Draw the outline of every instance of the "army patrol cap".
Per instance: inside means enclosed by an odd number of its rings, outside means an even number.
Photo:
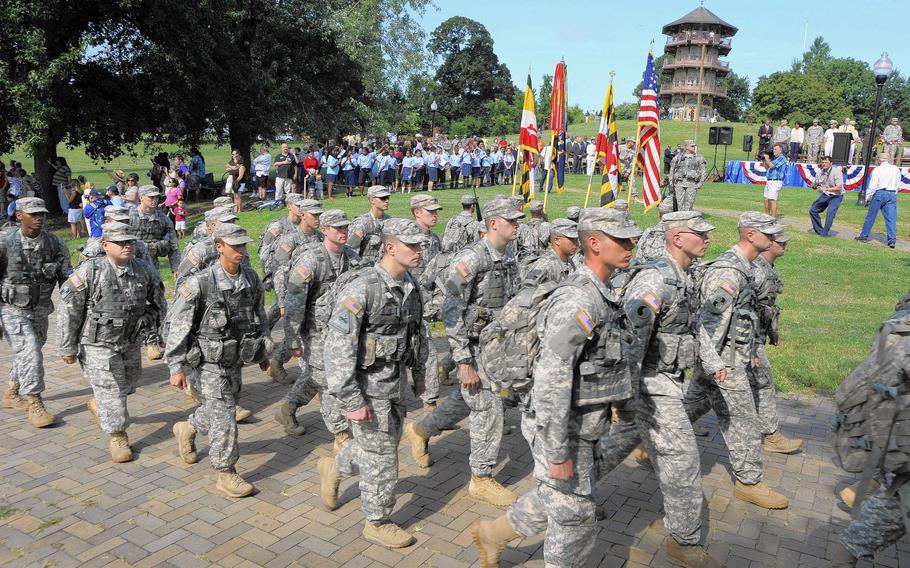
[[[819,122],[820,121],[816,118],[812,120],[812,124],[818,124]]]
[[[475,205],[479,202],[476,197],[472,195],[463,195],[460,201],[462,205]]]
[[[578,224],[578,231],[600,231],[619,239],[628,239],[640,237],[643,232],[623,212],[613,209],[596,207],[598,208],[586,208],[582,210]]]
[[[767,214],[755,211],[749,211],[741,214],[738,225],[739,228],[745,228],[756,229],[765,234],[770,236],[784,231],[783,226],[778,223],[775,218]]]
[[[138,240],[138,236],[131,226],[127,224],[118,222],[111,222],[102,226],[102,240],[112,242],[129,242]]]
[[[109,219],[115,221],[129,221],[130,216],[129,209],[125,207],[112,205],[105,208],[105,219]]]
[[[369,198],[378,198],[387,197],[391,195],[390,191],[385,186],[379,185],[375,185],[368,188],[367,194]]]
[[[430,211],[436,211],[442,209],[442,207],[436,198],[432,196],[424,194],[420,194],[410,198],[410,208],[412,209],[421,208]]]
[[[139,188],[139,192],[140,196],[145,197],[160,197],[161,193],[157,187],[153,185],[144,185]]]
[[[388,236],[393,237],[406,244],[421,244],[428,239],[421,230],[417,223],[411,220],[400,218],[393,218],[385,221],[382,227],[382,234]]]
[[[216,242],[220,240],[229,245],[235,246],[249,243],[253,241],[242,227],[233,223],[220,223],[215,229],[212,236]]]
[[[314,199],[299,199],[295,204],[299,210],[315,215],[320,215],[324,212],[319,201]]]
[[[614,202],[613,209],[628,214],[629,208],[629,204],[627,200],[623,199],[616,199]]]
[[[578,234],[577,223],[571,220],[559,218],[553,221],[550,225],[550,236],[557,235],[561,235],[571,239],[578,239]]]
[[[581,208],[577,206],[569,206],[566,211],[566,218],[573,221],[577,222],[579,218],[581,212]]]
[[[42,213],[47,214],[48,212],[43,199],[35,197],[25,197],[17,199],[15,210],[28,214],[38,214]]]
[[[206,222],[216,221],[223,222],[232,222],[238,219],[237,215],[232,208],[226,207],[218,207],[205,212],[204,218]]]
[[[791,237],[790,235],[782,231],[771,236],[771,240],[783,244],[789,241]]]
[[[284,201],[286,205],[296,204],[304,198],[303,194],[295,193],[288,193],[285,197]]]
[[[347,217],[345,212],[340,209],[331,209],[323,212],[320,218],[320,225],[328,227],[341,227],[348,226],[351,222]]]
[[[535,213],[543,211],[543,204],[540,200],[534,199],[529,202],[528,208],[530,212]]]
[[[658,212],[662,214],[666,214],[673,211],[673,204],[672,200],[665,200],[661,201],[658,207]]]
[[[689,139],[687,140],[685,140],[683,144],[684,147],[692,146],[696,146],[697,145],[695,140]]]
[[[226,196],[221,196],[213,200],[213,206],[216,207],[229,206],[233,206],[233,202],[231,198]],[[293,195],[298,195],[296,194],[290,194]]]
[[[493,198],[484,205],[483,210],[483,217],[486,219],[497,217],[503,218],[509,220],[514,220],[523,217],[523,213],[516,210],[516,206],[511,198],[499,195]]]
[[[715,229],[715,227],[704,220],[704,214],[699,211],[692,210],[688,211],[667,212],[662,218],[662,222],[665,226],[667,230],[675,228],[688,228],[695,232],[704,233]]]

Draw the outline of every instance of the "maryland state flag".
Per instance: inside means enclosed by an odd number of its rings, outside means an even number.
[[[611,82],[607,90],[603,107],[600,126],[596,141],[597,160],[603,165],[603,174],[600,193],[600,207],[613,207],[617,194],[620,190],[619,183],[620,166],[618,137],[613,100],[613,88]]]
[[[552,157],[556,181],[556,192],[565,192],[566,137],[568,119],[566,93],[566,64],[562,59],[557,65],[554,76],[551,99],[550,123],[549,127],[553,134],[551,144],[553,148]]]
[[[531,78],[529,74],[524,98],[519,137],[519,145],[521,152],[520,161],[520,190],[526,204],[534,197],[533,156],[539,153],[539,140],[536,119],[534,96],[531,85]]]

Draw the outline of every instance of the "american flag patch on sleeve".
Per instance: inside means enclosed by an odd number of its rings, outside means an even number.
[[[455,266],[456,271],[458,272],[461,277],[466,279],[470,276],[471,272],[467,265],[463,262],[458,262]]]
[[[732,281],[726,280],[720,284],[719,288],[731,296],[734,296],[736,293],[736,287]]]
[[[661,303],[661,301],[654,293],[649,291],[642,296],[641,300],[655,313],[659,311]]]
[[[73,272],[69,279],[71,284],[75,289],[80,290],[85,287],[85,282],[77,272]]]
[[[587,310],[581,309],[575,314],[575,319],[584,330],[586,334],[590,335],[595,327],[595,323]]]
[[[355,316],[359,315],[363,311],[363,306],[352,297],[347,297],[342,303],[345,309]]]
[[[177,291],[179,295],[185,299],[189,298],[192,292],[192,291],[188,285],[184,284],[179,287]]]

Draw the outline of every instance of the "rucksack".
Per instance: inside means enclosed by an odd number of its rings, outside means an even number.
[[[537,333],[537,317],[546,301],[556,289],[569,284],[568,282],[548,282],[536,288],[524,288],[508,301],[490,323],[482,329],[479,335],[479,344],[481,348],[478,362],[490,380],[502,389],[511,388],[515,390],[527,389],[531,379],[531,372],[540,352],[540,343]]]
[[[888,475],[910,474],[910,373],[910,310],[897,312],[881,326],[868,357],[848,375],[835,394],[836,413],[832,420],[835,460],[845,471],[853,473],[867,472],[869,476],[880,471]]]

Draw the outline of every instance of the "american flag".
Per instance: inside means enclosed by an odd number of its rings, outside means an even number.
[[[643,175],[643,185],[642,192],[645,210],[660,203],[661,163],[661,152],[659,136],[658,79],[655,72],[653,53],[649,52],[644,77],[638,118],[639,142],[637,159]]]

